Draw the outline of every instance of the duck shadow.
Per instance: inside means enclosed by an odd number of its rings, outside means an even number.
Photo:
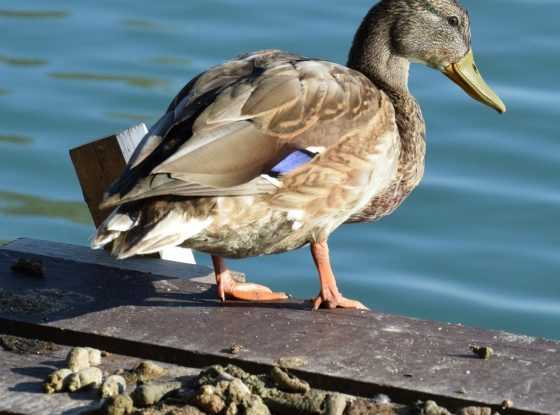
[[[312,306],[310,301],[304,301],[291,299],[278,301],[274,301],[252,302],[227,299],[224,303],[217,299],[218,295],[215,285],[208,285],[205,291],[197,294],[176,292],[174,293],[158,293],[156,297],[146,298],[140,305],[154,307],[197,307],[224,308],[260,308],[273,309],[310,310]]]
[[[65,319],[71,319],[87,314],[129,306],[147,308],[171,307],[194,308],[216,308],[233,307],[308,310],[312,307],[303,301],[291,300],[256,303],[239,301],[227,301],[223,303],[218,300],[216,286],[210,283],[213,271],[205,267],[142,257],[140,264],[146,264],[146,271],[125,268],[122,263],[118,263],[107,254],[103,264],[75,262],[49,257],[3,252],[0,256],[0,285],[7,291],[14,294],[14,302],[18,299],[18,295],[25,297],[25,301],[29,301],[30,293],[43,303],[49,303],[44,311],[38,306],[38,312],[29,312],[29,303],[20,311],[16,309],[4,310],[0,306],[0,318],[35,323],[50,323]],[[40,259],[46,271],[44,277],[36,279],[25,278],[11,271],[10,266],[21,257],[28,259]],[[114,262],[115,266],[106,265]],[[159,271],[166,276],[158,275]],[[139,269],[138,264],[132,264]]]

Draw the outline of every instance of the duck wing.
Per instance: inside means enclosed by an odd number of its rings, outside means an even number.
[[[365,108],[373,113],[380,108],[381,92],[362,74],[340,65],[324,61],[310,59],[275,50],[268,50],[245,55],[209,70],[193,79],[173,100],[164,116],[154,125],[140,143],[121,177],[113,184],[106,194],[101,206],[105,208],[149,197],[164,195],[189,196],[235,196],[274,192],[282,181],[271,179],[269,173],[288,161],[302,158],[293,157],[294,152],[304,152],[312,155],[333,144],[348,130],[356,128],[355,121]]]

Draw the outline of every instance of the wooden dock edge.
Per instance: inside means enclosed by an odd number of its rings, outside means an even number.
[[[403,386],[404,382],[381,377],[374,380],[376,365],[364,369],[373,371],[367,376],[352,376],[348,373],[359,373],[362,368],[349,367],[363,363],[348,361],[348,367],[330,369],[316,359],[314,348],[296,348],[290,352],[300,353],[311,361],[310,367],[291,370],[294,374],[310,382],[314,387],[367,397],[383,393],[397,403],[412,404],[419,400],[434,400],[452,410],[468,406],[488,406],[499,412],[502,399],[511,398],[515,405],[505,413],[513,415],[546,414],[559,415],[558,376],[537,385],[534,380],[546,374],[528,374],[516,365],[508,374],[507,365],[515,365],[517,360],[532,363],[531,357],[541,357],[541,364],[560,376],[560,343],[520,336],[517,342],[514,335],[506,341],[499,340],[507,337],[503,333],[461,328],[457,330],[451,326],[443,331],[443,345],[427,345],[434,354],[442,353],[452,357],[448,349],[437,349],[457,342],[467,347],[466,339],[475,337],[482,344],[491,344],[507,358],[487,362],[487,368],[481,369],[479,383],[489,389],[488,399],[471,398],[469,390],[460,395],[438,390],[438,385],[431,386],[427,377],[420,388],[417,382],[411,382],[412,387]],[[340,324],[341,331],[353,325],[355,329],[373,330],[380,320],[392,327],[404,327],[403,322],[409,325],[407,336],[418,336],[417,340],[422,343],[421,335],[432,340],[432,333],[425,329],[440,324],[383,315],[327,312],[313,313],[303,310],[307,306],[297,301],[280,306],[252,307],[241,305],[228,308],[229,320],[223,309],[207,293],[212,287],[195,279],[205,277],[209,270],[202,267],[144,258],[136,261],[115,262],[103,252],[93,252],[83,247],[25,239],[21,239],[0,248],[0,286],[10,287],[11,283],[45,287],[60,283],[54,280],[40,283],[16,276],[6,270],[6,264],[20,257],[41,259],[51,273],[64,284],[68,283],[77,291],[80,281],[67,282],[60,267],[75,269],[85,282],[89,280],[88,270],[93,267],[109,270],[116,276],[124,274],[128,279],[130,272],[154,276],[156,281],[170,281],[184,293],[194,296],[198,302],[191,307],[150,310],[150,317],[162,312],[164,316],[184,316],[186,324],[194,325],[201,319],[207,318],[209,324],[231,322],[242,314],[253,325],[268,318],[275,320],[288,319],[303,326],[312,335],[315,328],[326,322],[331,325]],[[38,319],[0,314],[0,333],[42,340],[70,346],[89,346],[126,356],[155,360],[188,367],[200,368],[215,364],[234,364],[252,372],[266,372],[272,367],[278,355],[268,352],[271,338],[254,345],[250,353],[239,357],[233,357],[220,351],[219,345],[212,351],[207,344],[216,344],[216,339],[207,343],[200,339],[200,349],[196,344],[184,346],[180,338],[169,342],[158,333],[149,334],[143,338],[136,337],[132,323],[111,335],[103,332],[103,328],[119,313],[126,314],[128,320],[136,318],[143,323],[141,313],[138,299],[131,298],[132,315],[124,303],[115,307]],[[517,396],[491,395],[500,392],[498,386],[508,384],[526,377],[532,382],[535,401],[515,399]],[[485,366],[478,360],[462,357],[457,372],[473,364],[472,375],[477,376],[477,369]],[[223,335],[225,344],[231,344],[232,333]],[[378,346],[358,340],[364,349]],[[416,362],[407,361],[402,355],[404,365],[410,364],[411,371]],[[400,354],[402,345],[394,344],[395,352]],[[383,335],[390,339],[391,333],[387,330]],[[518,378],[513,380],[510,373],[516,373]],[[157,330],[146,321],[147,327]],[[95,269],[91,275],[100,274]]]
[[[113,338],[92,334],[86,336],[81,332],[44,326],[0,318],[0,334],[3,334],[51,342],[59,345],[75,347],[91,347],[111,353],[141,359],[146,359],[191,368],[203,368],[215,365],[235,365],[251,373],[269,373],[274,365],[248,361],[239,359],[201,352],[182,351],[178,353],[176,349],[159,345],[147,345],[143,343]],[[393,402],[406,405],[413,405],[417,402],[432,400],[442,406],[451,410],[458,410],[462,408],[471,406],[480,407],[489,407],[495,412],[502,413],[503,409],[499,403],[491,403],[427,393],[415,390],[380,384],[374,384],[353,379],[339,377],[297,369],[290,369],[290,373],[306,381],[315,388],[368,398],[373,398],[381,394],[389,396]],[[512,408],[507,411],[507,415],[552,415],[548,412],[532,411]]]

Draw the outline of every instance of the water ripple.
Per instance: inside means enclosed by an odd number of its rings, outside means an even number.
[[[506,84],[500,86],[500,90],[503,91],[504,96],[508,97],[508,100],[513,100],[525,106],[530,106],[541,111],[544,109],[558,113],[560,110],[558,103],[560,102],[560,91],[553,88],[547,90],[531,87],[516,85]]]
[[[0,17],[8,18],[29,19],[60,19],[69,16],[69,13],[65,11],[51,10],[18,10],[0,9]]]
[[[453,193],[465,195],[469,194],[480,196],[490,196],[494,198],[505,198],[515,200],[516,204],[532,204],[539,202],[555,205],[560,204],[560,194],[554,189],[549,188],[539,183],[534,183],[521,185],[519,182],[513,183],[496,179],[490,180],[475,180],[471,177],[464,177],[439,175],[429,177],[425,179],[425,183],[431,186],[437,187],[442,191],[448,193]]]
[[[485,291],[475,288],[471,285],[461,284],[456,281],[449,283],[444,280],[430,278],[417,275],[413,275],[407,278],[401,275],[390,278],[386,278],[376,284],[378,285],[400,290],[408,290],[417,291],[431,297],[437,297],[446,298],[446,301],[458,300],[474,305],[481,306],[493,309],[506,310],[512,312],[523,312],[533,314],[539,314],[560,317],[560,302],[543,298],[533,297],[529,298],[525,295],[521,296],[515,296],[505,292],[495,293]]]
[[[170,65],[185,66],[193,64],[193,60],[189,58],[176,57],[170,56],[168,57],[156,57],[148,60],[148,62],[155,64],[162,65]]]
[[[42,66],[48,64],[48,61],[43,59],[31,58],[25,58],[11,57],[3,55],[0,55],[0,64],[3,64],[13,66],[29,66],[33,67],[38,66]]]
[[[147,31],[151,32],[168,33],[176,31],[170,26],[162,24],[152,21],[144,19],[127,19],[123,21],[124,26],[131,30],[138,31],[146,32]]]
[[[153,118],[153,116],[149,116],[140,114],[136,114],[125,112],[107,112],[106,114],[108,118],[125,120],[137,122],[144,122],[149,119]]]
[[[112,82],[123,82],[131,86],[146,88],[152,88],[165,85],[168,83],[163,80],[149,78],[137,76],[115,75],[107,75],[91,73],[73,72],[53,72],[48,75],[55,79],[63,80],[78,81]]]
[[[90,224],[91,222],[89,213],[84,204],[79,202],[59,201],[31,195],[5,191],[0,191],[0,212],[7,215],[24,216],[31,216],[49,218],[56,218],[65,219],[71,222],[82,224]]]
[[[5,143],[21,145],[26,145],[32,143],[33,140],[30,137],[21,135],[6,135],[0,134],[0,143]]]

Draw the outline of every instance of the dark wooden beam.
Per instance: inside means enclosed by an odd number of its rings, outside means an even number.
[[[498,408],[503,400],[510,399],[514,404],[507,414],[557,414],[560,407],[560,343],[502,332],[488,331],[371,312],[341,311],[310,312],[308,304],[301,301],[256,305],[232,302],[222,306],[217,300],[213,286],[188,279],[203,276],[209,270],[153,259],[141,266],[137,261],[116,262],[102,252],[93,252],[86,248],[28,240],[19,240],[0,249],[0,285],[5,293],[53,297],[53,308],[34,312],[0,309],[0,332],[49,340],[64,344],[84,344],[126,355],[197,367],[218,363],[234,363],[248,369],[267,370],[283,357],[301,357],[306,364],[294,371],[315,386],[365,396],[385,393],[400,403],[409,404],[419,399],[433,399],[452,409],[474,404]],[[41,259],[46,270],[44,278],[27,277],[9,270],[19,257]],[[478,359],[468,351],[471,344],[493,347],[495,354],[490,360]],[[235,357],[226,352],[235,343],[244,347]]]

